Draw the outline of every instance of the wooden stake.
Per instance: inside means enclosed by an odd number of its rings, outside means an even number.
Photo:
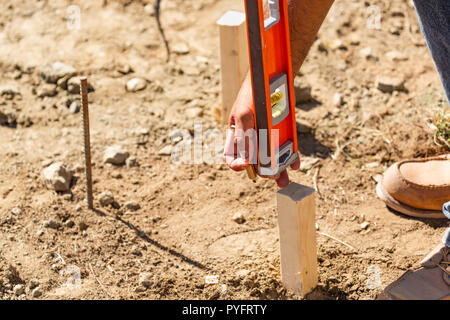
[[[248,72],[249,68],[247,33],[244,13],[233,11],[228,11],[217,21],[220,31],[220,48],[221,70],[222,94],[222,109],[221,114],[222,122],[226,124],[231,110],[240,88]]]
[[[318,278],[317,250],[315,220],[315,193],[314,189],[291,182],[289,186],[279,191],[277,195],[278,217],[280,242],[282,283],[287,287],[302,296],[310,292],[317,286]]]

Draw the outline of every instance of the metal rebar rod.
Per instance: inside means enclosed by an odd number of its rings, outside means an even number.
[[[80,77],[80,89],[82,105],[83,124],[84,134],[84,144],[85,162],[86,180],[87,198],[88,208],[93,211],[93,203],[92,180],[92,166],[91,161],[90,138],[89,118],[88,97],[88,84],[87,77]]]

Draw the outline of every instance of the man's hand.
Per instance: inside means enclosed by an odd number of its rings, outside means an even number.
[[[235,171],[244,171],[250,164],[250,160],[254,152],[254,147],[250,141],[245,142],[243,133],[250,129],[254,129],[254,122],[252,92],[250,75],[248,75],[244,81],[230,114],[226,141],[224,155],[224,160],[231,169]],[[279,176],[275,177],[277,184],[280,188],[285,188],[289,183],[289,178],[287,172],[283,171]],[[291,165],[292,170],[298,170],[300,167],[300,160],[298,160]],[[245,150],[238,150],[238,146],[245,146]],[[235,130],[231,130],[232,126],[234,126]]]

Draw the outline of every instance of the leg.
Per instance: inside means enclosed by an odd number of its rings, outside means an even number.
[[[446,0],[414,0],[414,2],[419,19],[422,31],[424,35],[440,76],[441,81],[443,85],[447,99],[450,105],[450,31],[450,1]]]

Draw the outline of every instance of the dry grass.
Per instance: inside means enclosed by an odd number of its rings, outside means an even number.
[[[445,108],[436,113],[435,118],[434,116],[433,123],[435,128],[434,135],[434,140],[435,144],[442,147],[446,146],[450,151],[450,113],[447,107],[443,107]]]

